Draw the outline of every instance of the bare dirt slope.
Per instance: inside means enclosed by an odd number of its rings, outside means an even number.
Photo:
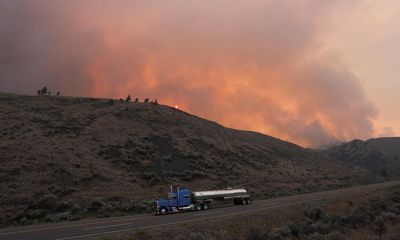
[[[337,160],[346,162],[368,170],[377,175],[389,178],[398,178],[400,175],[400,137],[393,137],[389,138],[383,138],[371,139],[366,141],[356,140],[328,149],[326,152],[329,156]]]
[[[259,198],[328,189],[377,181],[368,171],[354,168],[350,165],[330,159],[319,153],[259,133],[230,129],[170,107],[148,103],[137,103],[114,101],[107,99],[78,98],[47,96],[24,96],[0,93],[0,219],[3,224],[18,223],[26,224],[38,221],[55,221],[93,214],[103,216],[136,211],[141,207],[137,203],[165,195],[170,184],[179,184],[197,190],[244,186],[252,192],[255,198]]]

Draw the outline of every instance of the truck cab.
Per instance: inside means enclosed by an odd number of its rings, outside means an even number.
[[[156,213],[156,214],[160,214],[162,215],[168,213],[179,212],[187,210],[191,210],[193,208],[192,197],[191,199],[192,194],[190,190],[184,188],[180,189],[179,187],[174,191],[173,192],[171,187],[171,191],[168,195],[168,199],[156,199],[153,204],[154,204],[154,209]]]

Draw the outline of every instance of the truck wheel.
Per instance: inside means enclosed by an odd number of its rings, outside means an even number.
[[[196,210],[199,211],[203,208],[202,207],[199,203],[197,206],[196,204]]]
[[[165,215],[167,212],[165,208],[161,208],[163,209],[160,209],[160,215]]]
[[[208,203],[204,203],[202,208],[204,209],[202,210],[207,210],[209,208]]]
[[[247,199],[246,200],[246,204],[251,204],[252,200],[249,198]]]
[[[242,203],[241,201],[242,205],[248,204],[247,203],[246,199],[242,199]]]

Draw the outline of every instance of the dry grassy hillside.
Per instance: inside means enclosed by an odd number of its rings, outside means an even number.
[[[371,139],[366,141],[356,140],[332,148],[325,151],[328,155],[334,159],[348,163],[368,170],[375,174],[391,179],[392,178],[398,179],[400,175],[400,137],[391,137],[389,138],[383,138]]]
[[[3,224],[17,223],[26,224],[38,221],[56,221],[96,215],[103,216],[134,212],[141,209],[141,202],[165,195],[170,184],[179,184],[196,190],[243,186],[249,189],[256,199],[294,193],[320,190],[377,181],[367,171],[356,169],[290,143],[257,133],[230,129],[170,107],[148,103],[135,103],[104,99],[59,97],[53,96],[24,96],[0,93],[0,219]]]

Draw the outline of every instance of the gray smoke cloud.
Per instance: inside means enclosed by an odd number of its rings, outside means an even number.
[[[45,85],[66,95],[82,95],[123,98],[128,94],[142,98],[153,97],[170,105],[178,105],[183,109],[231,127],[258,131],[311,147],[324,146],[340,140],[370,137],[375,130],[371,120],[377,115],[377,109],[367,99],[358,80],[336,55],[322,52],[322,43],[318,42],[319,31],[335,3],[326,1],[230,1],[226,0],[184,1],[179,0],[163,1],[149,0],[145,1],[77,0],[62,1],[40,0],[2,0],[0,6],[0,90],[10,92],[35,93],[38,88]]]

